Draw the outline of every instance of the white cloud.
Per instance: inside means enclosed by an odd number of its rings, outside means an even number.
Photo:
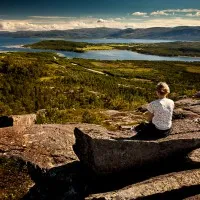
[[[150,13],[144,12],[135,12],[131,14],[132,16],[145,17],[156,16],[154,17],[169,16],[178,16],[176,17],[180,16],[193,17],[198,17],[200,16],[199,12],[200,14],[200,9],[195,9],[191,8],[189,9],[170,9],[160,10],[154,11]]]
[[[124,18],[116,18],[113,20],[119,21],[123,19]]]
[[[200,10],[198,9],[166,9],[168,10],[164,10],[156,11],[149,14],[151,15],[155,15],[153,16],[160,15],[166,16],[169,15],[175,15],[186,14],[184,15],[190,17],[195,16],[199,16],[199,14]]]
[[[173,13],[177,12],[182,13],[196,12],[199,12],[200,10],[198,9],[166,9],[168,10],[163,10],[164,12]]]
[[[97,23],[103,23],[107,21],[103,19],[99,19],[98,18]]]
[[[196,14],[194,15],[199,17],[200,15],[200,11],[196,13]]]
[[[136,19],[130,18],[121,20],[111,19],[113,18],[107,19],[101,19],[89,17],[89,18],[85,17],[87,18],[74,18],[65,20],[63,19],[58,19],[57,21],[51,20],[36,19],[22,20],[0,20],[0,31],[9,31],[13,32],[18,31],[37,31],[60,30],[64,30],[82,28],[108,27],[109,28],[138,28],[161,27],[165,27],[186,26],[200,26],[200,21],[198,18],[194,18],[190,17],[186,18],[175,17],[170,19],[165,17],[161,18],[162,17],[156,18],[146,18]]]
[[[193,19],[189,18],[191,19],[176,17],[178,18],[168,19],[153,19],[146,21],[143,23],[143,27],[147,28],[150,27],[168,27],[185,26],[200,26],[200,20],[196,19]]]
[[[144,12],[135,12],[131,14],[134,16],[146,16],[148,14]]]
[[[164,11],[156,11],[151,13],[150,14],[150,15],[155,16],[159,15],[164,16],[168,16],[169,14]]]
[[[186,16],[191,17],[200,17],[200,11],[198,12],[197,12],[194,14],[191,13],[187,14],[186,15]]]

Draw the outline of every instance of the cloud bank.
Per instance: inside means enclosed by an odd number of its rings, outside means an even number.
[[[159,15],[167,16],[172,15],[177,15],[184,14],[186,16],[196,16],[196,17],[200,16],[200,14],[199,16],[200,10],[198,9],[169,9],[165,10],[155,11],[149,14],[154,16]]]
[[[199,21],[200,13],[200,9],[169,9],[167,10],[160,10],[152,12],[146,13],[148,12],[135,12],[127,17],[115,18],[106,18],[84,17],[74,17],[52,16],[30,16],[26,18],[28,19],[22,20],[12,20],[0,19],[0,31],[8,31],[12,32],[19,31],[38,31],[61,30],[65,30],[83,28],[96,28],[100,27],[115,28],[122,28],[120,29],[129,28],[139,28],[162,27],[189,26],[200,26],[200,19]]]

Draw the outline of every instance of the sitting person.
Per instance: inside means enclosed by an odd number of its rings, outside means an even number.
[[[146,140],[153,139],[157,139],[168,136],[170,133],[172,125],[172,116],[174,107],[174,103],[173,100],[167,98],[167,96],[170,92],[170,90],[168,86],[165,82],[161,82],[157,84],[156,89],[156,93],[158,97],[158,99],[149,103],[148,108],[147,106],[148,112],[148,123],[141,123],[141,124],[137,126],[132,128],[132,131],[137,133],[136,135],[131,138],[133,139],[148,139]]]

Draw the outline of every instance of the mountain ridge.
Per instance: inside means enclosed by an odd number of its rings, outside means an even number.
[[[103,27],[97,28],[84,28],[80,29],[60,30],[38,31],[24,31],[10,32],[6,32],[4,31],[0,32],[0,36],[19,37],[19,38],[24,37],[48,37],[72,39],[98,39],[107,38],[111,39],[114,38],[137,39],[155,39],[178,40],[193,40],[197,41],[200,40],[200,26],[180,26],[176,27],[164,27],[142,28],[133,29],[129,28],[125,29],[111,28],[107,28]]]

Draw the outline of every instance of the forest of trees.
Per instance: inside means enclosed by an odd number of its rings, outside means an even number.
[[[100,122],[102,117],[99,111],[108,109],[123,110],[132,110],[154,99],[155,97],[155,85],[160,81],[166,81],[170,86],[172,92],[170,97],[176,99],[184,95],[190,96],[200,89],[200,62],[187,62],[147,61],[101,61],[78,59],[67,59],[59,57],[55,54],[51,53],[8,53],[0,54],[0,116],[13,114],[36,113],[38,110],[45,109],[45,117],[41,117],[38,123],[64,123],[68,121],[95,122]],[[95,71],[102,72],[102,74],[94,72]],[[89,69],[95,70],[93,72],[88,70]]]

